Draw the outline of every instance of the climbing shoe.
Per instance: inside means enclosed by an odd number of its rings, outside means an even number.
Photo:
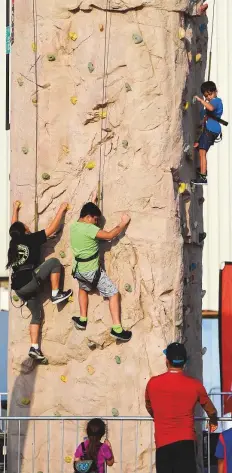
[[[202,174],[198,174],[200,175],[195,179],[191,181],[191,184],[198,185],[207,185],[207,176]]]
[[[132,332],[123,329],[121,333],[118,333],[112,328],[110,333],[111,337],[115,338],[116,339],[120,340],[124,342],[128,342],[132,337]]]
[[[74,323],[75,328],[81,330],[85,330],[87,326],[87,319],[86,321],[82,321],[81,322],[80,317],[73,316],[72,319]]]
[[[66,291],[59,291],[57,295],[51,297],[51,300],[53,304],[57,304],[67,299],[72,295],[73,291],[70,289]]]
[[[45,357],[40,349],[37,349],[33,347],[31,347],[28,354],[29,356],[30,357],[35,360],[42,361],[46,359],[46,357]]]

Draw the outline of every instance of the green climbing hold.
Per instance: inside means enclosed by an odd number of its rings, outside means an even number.
[[[129,83],[125,83],[125,86],[126,92],[132,91],[132,89]]]
[[[17,78],[18,85],[21,87],[24,85],[24,81],[22,77],[21,76]]]
[[[143,39],[141,35],[137,34],[133,34],[132,37],[133,40],[135,44],[139,44],[143,42]]]
[[[59,411],[55,411],[54,414],[54,416],[59,417],[61,416],[61,413]]]
[[[90,62],[88,64],[88,69],[91,74],[94,70],[95,69],[93,64],[94,63]]]
[[[114,408],[112,408],[112,414],[114,417],[118,417],[119,416],[119,412],[118,409]]]
[[[50,175],[49,174],[45,172],[45,173],[42,174],[42,179],[45,180],[49,180],[50,179]]]
[[[28,154],[28,150],[29,151],[27,147],[22,147],[22,151],[24,154]]]
[[[123,140],[122,142],[122,146],[126,149],[128,146],[128,141],[127,140]]]
[[[60,255],[61,258],[65,258],[66,256],[65,252],[64,251],[60,251],[59,255]]]
[[[18,302],[20,300],[18,296],[17,295],[13,295],[13,298],[12,298],[14,302]]]
[[[47,57],[48,61],[50,61],[51,62],[56,60],[56,56],[53,54],[48,54]]]
[[[115,356],[115,360],[117,364],[121,364],[121,358],[119,356]]]
[[[132,288],[130,284],[126,283],[124,287],[127,292],[132,292]]]

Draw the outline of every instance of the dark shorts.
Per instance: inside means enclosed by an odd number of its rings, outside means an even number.
[[[157,473],[197,473],[196,460],[195,442],[191,440],[184,440],[180,441],[166,445],[157,449],[156,452],[156,469]]]
[[[210,147],[214,145],[215,140],[217,139],[219,135],[207,130],[204,130],[201,135],[199,139],[199,149],[204,149],[202,150],[208,151]]]

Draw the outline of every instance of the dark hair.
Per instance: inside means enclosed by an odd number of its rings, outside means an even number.
[[[9,233],[11,238],[8,253],[8,261],[6,267],[6,269],[10,268],[17,260],[18,256],[18,243],[19,245],[22,239],[25,234],[25,227],[23,223],[18,221],[18,222],[13,223],[10,228]]]
[[[101,217],[101,212],[99,208],[94,203],[90,202],[87,202],[82,208],[80,214],[80,218],[83,218],[89,215],[92,217]]]
[[[103,436],[104,436],[106,431],[106,427],[104,421],[95,417],[88,422],[87,427],[87,433],[89,441],[89,444],[87,450],[87,455],[88,459],[92,460],[96,462],[97,462],[97,457],[99,449],[101,445],[100,441]]]
[[[204,82],[201,86],[201,91],[204,96],[205,92],[216,92],[217,90],[216,84],[214,82],[210,81],[208,81]]]

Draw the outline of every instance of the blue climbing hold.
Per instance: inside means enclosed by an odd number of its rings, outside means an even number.
[[[205,23],[204,24],[200,24],[199,27],[200,32],[202,33],[206,30],[207,26]]]

